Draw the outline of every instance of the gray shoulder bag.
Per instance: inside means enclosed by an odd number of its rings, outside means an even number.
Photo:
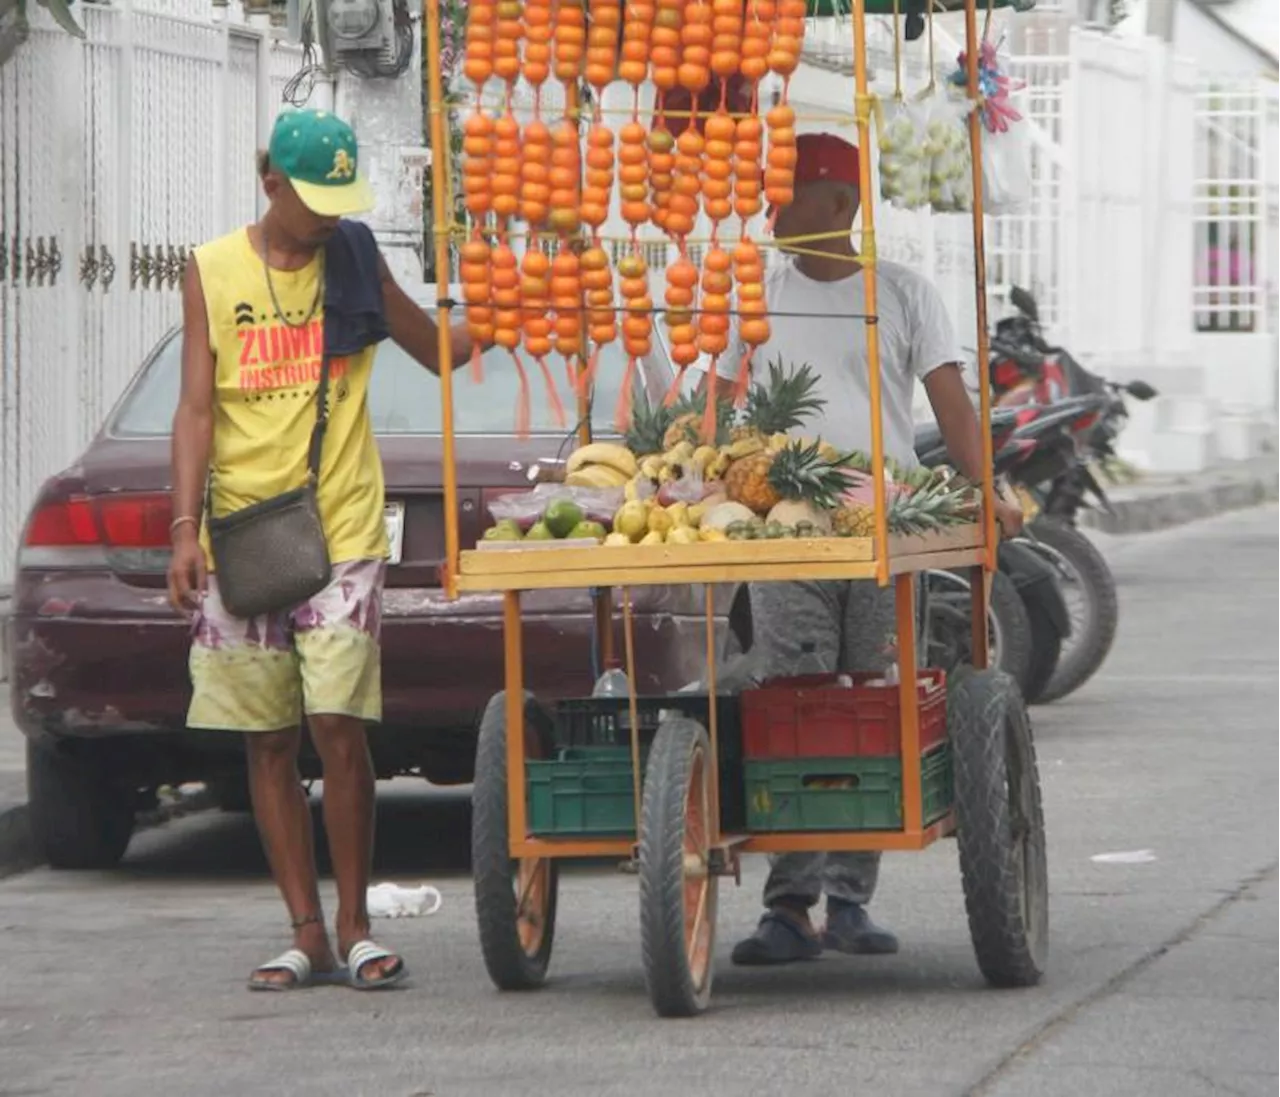
[[[213,517],[211,489],[206,500],[206,517],[219,593],[224,605],[234,617],[245,619],[296,607],[324,589],[331,580],[331,563],[317,499],[323,441],[327,426],[330,359],[327,348],[323,353],[316,395],[316,421],[309,444],[307,482],[302,486],[220,517]],[[264,260],[264,270],[278,318],[295,327],[308,324],[322,299],[324,280],[322,271],[316,298],[307,317],[298,325],[285,319],[276,299],[269,268]]]

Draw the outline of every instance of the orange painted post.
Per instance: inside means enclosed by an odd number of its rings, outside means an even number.
[[[989,661],[987,625],[988,590],[997,561],[998,541],[994,504],[993,444],[990,427],[991,399],[985,257],[985,235],[982,158],[982,120],[980,106],[979,65],[979,43],[975,0],[965,0],[966,68],[969,98],[975,105],[969,116],[969,126],[974,197],[972,214],[975,273],[975,307],[983,470],[983,525],[985,556],[982,568],[972,568],[971,601],[973,662],[975,667],[985,670]]]
[[[973,207],[972,212],[975,282],[976,347],[980,398],[980,427],[982,435],[984,542],[987,550],[985,566],[989,572],[996,568],[997,537],[994,504],[993,444],[990,431],[991,399],[985,253],[985,229],[983,196],[981,95],[979,80],[979,42],[976,17],[976,0],[965,0],[966,68],[969,98],[974,105],[969,118],[973,189]]]
[[[852,18],[854,34],[855,82],[855,105],[859,150],[859,174],[862,222],[860,253],[864,278],[864,299],[870,399],[875,523],[874,541],[877,564],[877,579],[883,587],[889,580],[887,517],[887,501],[882,472],[884,458],[880,361],[877,316],[876,254],[870,126],[872,99],[868,92],[866,49],[865,0],[853,0]]]
[[[923,829],[922,785],[915,631],[915,574],[899,574],[895,580],[895,598],[898,646],[897,655],[899,675],[900,743],[902,758],[902,785],[903,829],[908,834],[919,834]]]
[[[459,561],[458,494],[454,422],[450,309],[443,303],[449,300],[449,211],[446,204],[448,137],[445,121],[446,102],[443,94],[440,62],[441,46],[440,0],[425,0],[424,12],[427,34],[427,71],[429,126],[432,154],[432,178],[433,234],[437,287],[438,358],[440,375],[443,443],[442,458],[444,501],[445,562],[443,580],[447,596],[456,599]]]
[[[523,668],[523,643],[520,592],[511,591],[504,594],[504,643],[508,804],[509,808],[509,842],[513,848],[527,838],[525,719]]]
[[[721,834],[719,761],[718,744],[718,717],[714,585],[709,583],[705,587],[705,607],[707,662],[707,684],[709,701],[708,730],[710,742],[711,787],[709,835],[711,844],[719,842]]]
[[[628,688],[628,704],[630,743],[633,772],[633,794],[636,834],[638,835],[641,815],[642,795],[642,776],[640,756],[640,736],[636,687],[636,674],[631,593],[630,588],[622,588],[623,604],[624,647]]]

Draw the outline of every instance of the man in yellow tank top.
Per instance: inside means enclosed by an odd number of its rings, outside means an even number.
[[[389,986],[407,973],[401,958],[371,941],[366,899],[373,847],[374,778],[366,740],[366,722],[381,719],[380,618],[386,555],[383,472],[366,404],[374,347],[332,361],[316,497],[333,571],[329,586],[300,606],[251,620],[236,619],[222,602],[204,530],[206,483],[213,516],[222,516],[297,488],[306,482],[324,338],[325,249],[344,217],[372,209],[372,192],[358,170],[358,147],[348,124],[324,111],[287,111],[278,118],[258,171],[270,205],[262,220],[197,248],[185,274],[182,388],[173,428],[173,553],[169,576],[170,598],[193,622],[189,727],[245,732],[254,812],[272,871],[291,916],[293,947],[251,974],[251,989],[288,990],[338,978],[361,990]],[[296,767],[304,715],[323,766],[325,822],[337,886],[336,952],[330,943],[318,893],[310,818]],[[401,290],[377,255],[385,332],[430,371],[439,373],[437,326]],[[464,327],[451,331],[455,357],[466,361],[471,344]]]

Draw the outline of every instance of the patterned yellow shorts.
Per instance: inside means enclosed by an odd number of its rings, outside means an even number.
[[[232,617],[219,597],[216,575],[210,575],[207,594],[194,622],[190,664],[194,694],[187,721],[190,728],[259,732],[298,727],[303,714],[348,715],[367,721],[379,721],[382,711],[380,636],[385,561],[361,560],[334,565],[331,584],[307,602],[294,609],[247,620]]]

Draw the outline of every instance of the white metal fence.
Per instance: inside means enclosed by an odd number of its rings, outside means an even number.
[[[87,34],[84,42],[68,36],[31,5],[32,37],[0,71],[0,583],[8,583],[17,538],[28,507],[43,480],[73,460],[95,432],[148,349],[180,316],[180,278],[189,247],[254,217],[259,197],[252,163],[299,57],[294,48],[273,41],[265,30],[217,21],[207,0],[115,0],[109,5],[87,3],[76,8]],[[327,87],[313,101],[325,102]]]

